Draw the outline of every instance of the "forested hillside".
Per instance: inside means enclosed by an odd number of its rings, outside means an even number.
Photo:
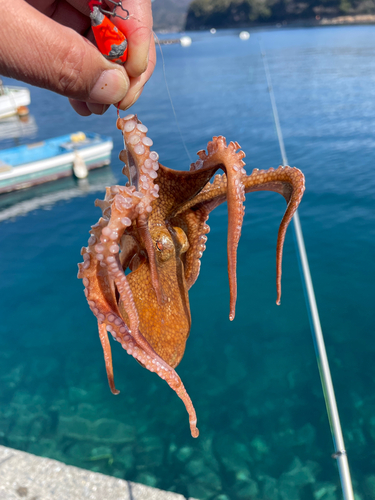
[[[366,14],[375,14],[375,0],[369,0],[270,0],[193,0],[189,7],[186,22],[186,29],[190,30],[204,28],[220,28],[263,23],[268,23],[288,21],[319,20],[323,18],[331,18],[336,16]]]
[[[180,31],[184,29],[186,21],[186,14],[191,0],[153,0],[152,5],[154,25],[154,30],[159,31],[159,30]]]

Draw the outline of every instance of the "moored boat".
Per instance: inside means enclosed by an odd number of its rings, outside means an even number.
[[[0,119],[21,113],[24,116],[26,113],[27,107],[30,103],[30,94],[29,89],[25,87],[9,86],[3,86],[0,79]]]
[[[87,176],[87,171],[110,163],[110,159],[113,143],[111,138],[94,133],[79,132],[50,139],[37,143],[0,150],[0,193],[8,192],[55,180],[59,178],[74,175],[80,178]]]

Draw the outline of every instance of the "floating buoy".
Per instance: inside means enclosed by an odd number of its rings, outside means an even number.
[[[75,153],[75,157],[73,163],[73,172],[76,178],[81,179],[85,179],[88,175],[88,170],[85,162],[83,158],[77,153]]]
[[[180,42],[181,46],[186,47],[190,46],[192,42],[192,41],[191,37],[187,36],[184,36],[180,38]]]
[[[211,34],[215,34],[216,33],[216,29],[215,28],[211,28],[210,31]]]
[[[248,40],[250,37],[250,33],[246,31],[241,31],[239,35],[239,38],[242,40]]]
[[[29,110],[27,106],[19,106],[17,109],[17,113],[19,117],[24,117],[28,115],[29,115]]]
[[[81,142],[86,140],[86,136],[84,132],[78,132],[76,133],[71,135],[70,138],[73,143]]]

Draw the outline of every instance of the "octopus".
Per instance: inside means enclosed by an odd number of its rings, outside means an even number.
[[[113,394],[118,394],[114,381],[111,350],[108,333],[132,356],[144,367],[166,381],[182,400],[188,413],[191,435],[196,438],[199,434],[196,413],[191,400],[175,369],[183,357],[191,326],[191,317],[188,292],[197,280],[209,230],[207,223],[210,212],[226,200],[228,209],[228,234],[227,243],[229,286],[230,290],[229,319],[234,320],[237,294],[237,251],[244,214],[245,193],[264,190],[277,192],[285,198],[287,207],[279,228],[276,251],[276,268],[277,304],[281,296],[281,269],[283,245],[287,228],[304,194],[304,177],[300,170],[286,166],[264,170],[254,169],[249,176],[244,167],[244,153],[237,142],[226,143],[224,136],[213,137],[205,150],[198,151],[198,160],[191,164],[189,171],[179,171],[168,168],[159,163],[159,154],[151,149],[153,142],[147,135],[148,128],[133,114],[117,119],[117,127],[122,131],[125,147],[118,157],[124,162],[123,172],[128,178],[126,185],[107,186],[104,200],[96,200],[96,205],[103,211],[99,221],[91,227],[88,246],[82,248],[83,263],[79,264],[78,278],[83,279],[84,291],[90,308],[97,320],[109,385]],[[224,174],[215,174],[220,168]]]

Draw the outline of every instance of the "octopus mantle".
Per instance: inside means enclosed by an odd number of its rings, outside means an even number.
[[[117,121],[117,127],[123,131],[125,147],[119,157],[125,164],[123,172],[129,179],[128,185],[107,187],[105,199],[95,201],[102,211],[102,218],[91,228],[88,246],[82,248],[83,263],[79,265],[78,277],[83,279],[87,301],[98,322],[99,334],[103,349],[109,385],[114,394],[118,393],[114,383],[111,352],[107,331],[143,366],[165,380],[183,401],[188,412],[192,437],[198,437],[196,412],[181,380],[174,369],[182,359],[191,325],[188,291],[197,280],[209,228],[206,223],[211,211],[226,200],[228,207],[228,267],[230,294],[230,320],[234,320],[237,289],[236,278],[237,249],[244,215],[245,193],[263,190],[279,192],[286,199],[287,207],[279,228],[276,253],[277,285],[277,304],[281,295],[281,265],[283,244],[287,227],[302,198],[304,190],[304,175],[297,169],[286,166],[267,170],[254,169],[250,176],[245,172],[243,159],[245,155],[234,141],[227,145],[224,136],[215,137],[207,146],[207,153],[203,150],[198,152],[199,159],[191,165],[190,171],[174,171],[158,163],[159,155],[150,149],[153,142],[147,135],[147,128],[133,114]],[[220,169],[224,171],[224,175],[214,175]]]

